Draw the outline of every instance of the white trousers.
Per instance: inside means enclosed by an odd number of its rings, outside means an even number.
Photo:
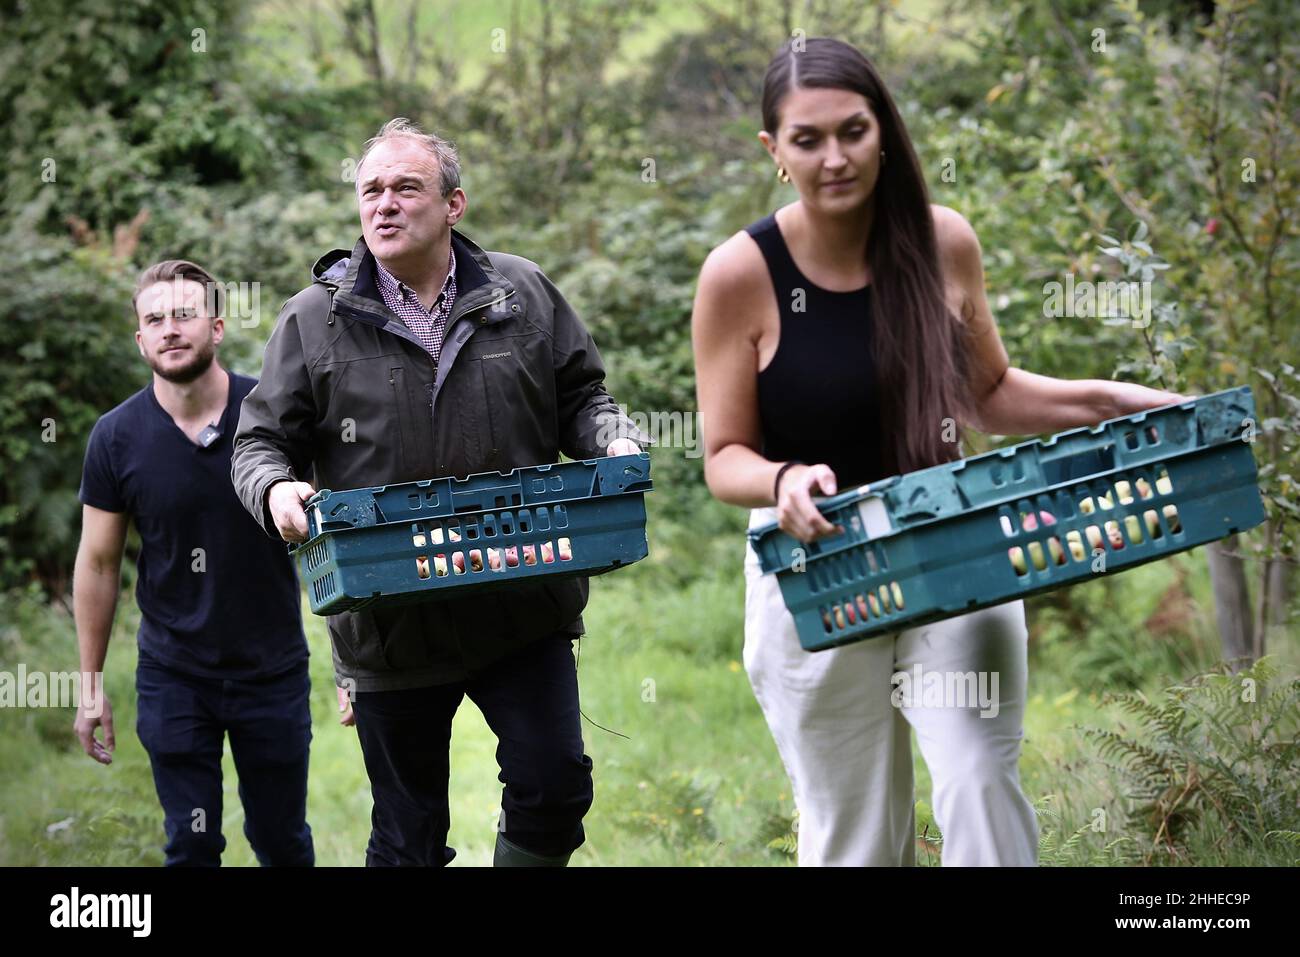
[[[800,866],[901,866],[914,864],[916,835],[910,729],[914,729],[933,782],[931,806],[943,839],[941,861],[944,866],[1033,866],[1037,863],[1038,827],[1034,811],[1020,788],[1018,768],[1027,685],[1027,629],[1021,600],[823,651],[805,652],[799,643],[793,618],[785,607],[775,575],[762,575],[753,548],[747,546],[744,666],[789,777],[798,811],[798,862]],[[776,521],[775,508],[753,509],[749,528]]]

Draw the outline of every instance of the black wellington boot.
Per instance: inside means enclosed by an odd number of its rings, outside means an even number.
[[[571,854],[550,857],[539,855],[524,849],[506,839],[503,834],[498,833],[494,854],[493,867],[566,867]]]

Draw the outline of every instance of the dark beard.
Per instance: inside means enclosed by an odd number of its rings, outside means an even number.
[[[177,384],[187,384],[194,381],[205,373],[210,367],[215,357],[215,347],[209,343],[202,347],[197,347],[191,362],[181,367],[165,370],[151,360],[149,364],[156,374],[168,381]]]

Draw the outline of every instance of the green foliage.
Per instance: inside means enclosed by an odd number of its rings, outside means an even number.
[[[1192,569],[1205,567],[1199,557],[1173,556],[1168,561],[1141,566],[1118,576],[1109,576],[1077,584],[1069,589],[1029,601],[1030,635],[1030,669],[1057,676],[1086,675],[1088,682],[1102,688],[1138,689],[1154,681],[1167,681],[1211,667],[1220,658],[1216,640],[1208,628],[1196,626],[1209,618],[1209,609],[1190,598],[1184,588]]]
[[[1134,837],[1123,835],[1102,843],[1099,848],[1088,840],[1089,835],[1097,832],[1094,822],[1088,821],[1066,834],[1064,816],[1058,808],[1055,795],[1049,794],[1032,803],[1038,820],[1040,833],[1038,858],[1040,866],[1132,866],[1138,863]]]
[[[0,95],[11,109],[0,131],[0,208],[6,216],[0,251],[13,277],[0,294],[0,447],[0,590],[35,579],[54,596],[66,592],[77,541],[82,454],[94,421],[149,380],[132,340],[135,325],[128,305],[140,267],[163,258],[191,258],[207,266],[222,282],[247,283],[260,299],[260,312],[229,317],[221,358],[241,371],[256,372],[257,359],[279,303],[307,284],[310,264],[330,247],[350,244],[357,227],[347,184],[314,154],[324,138],[298,123],[309,99],[333,107],[336,100],[307,90],[287,99],[253,93],[241,81],[243,0],[188,0],[178,3],[78,1],[70,5],[26,4],[0,39]],[[336,183],[335,197],[319,190]]]
[[[1259,432],[1264,438],[1262,445],[1272,445],[1276,456],[1261,465],[1259,472],[1261,493],[1286,530],[1280,543],[1284,552],[1296,553],[1296,536],[1294,529],[1300,520],[1300,485],[1293,470],[1300,459],[1300,373],[1289,363],[1281,362],[1274,372],[1264,368],[1254,368],[1255,373],[1266,383],[1272,399],[1270,406],[1277,413],[1262,419]]]
[[[1129,805],[1126,826],[1138,837],[1147,864],[1158,853],[1186,855],[1188,834],[1199,824],[1220,838],[1260,848],[1270,841],[1286,841],[1296,825],[1300,796],[1300,679],[1278,682],[1278,670],[1269,658],[1262,659],[1249,670],[1233,675],[1225,670],[1204,674],[1167,690],[1159,701],[1135,691],[1107,698],[1137,721],[1135,730],[1088,727],[1083,733],[1097,744],[1099,756],[1116,766],[1124,778]]]
[[[0,816],[0,864],[22,863],[59,866],[162,865],[161,817],[147,758],[134,744],[132,647],[138,615],[128,598],[113,631],[114,643],[127,645],[118,656],[122,666],[105,670],[105,689],[113,706],[119,746],[111,769],[97,765],[83,753],[73,733],[74,710],[67,708],[4,708],[0,710],[0,763],[5,769],[3,785],[5,813]],[[0,663],[9,671],[24,663],[28,673],[76,670],[77,646],[71,613],[59,604],[48,604],[40,587],[0,594]]]
[[[769,55],[794,27],[852,39],[877,59],[903,109],[936,199],[963,211],[983,238],[991,299],[1014,363],[1032,371],[1071,378],[1107,377],[1112,371],[1205,392],[1276,370],[1272,355],[1297,333],[1279,320],[1279,304],[1295,299],[1294,222],[1283,215],[1294,199],[1294,121],[1276,4],[1230,5],[1198,32],[1174,6],[1076,0],[1051,5],[966,3],[936,30],[889,6],[816,6],[795,23],[779,3],[706,4],[691,18],[665,15],[656,3],[520,5],[451,16],[463,39],[455,56],[434,36],[422,57],[396,41],[438,32],[428,13],[379,10],[373,38],[361,26],[370,4],[318,11],[289,42],[301,63],[268,61],[267,39],[289,25],[283,13],[236,0],[187,0],[179,4],[77,0],[69,10],[29,5],[2,41],[0,88],[15,117],[0,133],[5,207],[21,247],[73,241],[113,251],[126,273],[165,255],[194,257],[224,281],[261,283],[260,321],[231,324],[224,356],[251,373],[276,306],[306,283],[310,262],[330,248],[350,245],[358,231],[347,169],[362,140],[396,110],[422,120],[459,141],[471,203],[464,229],[485,244],[537,259],[588,321],[607,361],[611,391],[631,412],[689,417],[696,412],[689,321],[696,274],[710,247],[793,196],[776,182],[757,142],[759,77]],[[1168,294],[1149,330],[1042,317],[1042,283],[1068,272],[1099,279],[1145,274],[1168,264]],[[653,452],[664,500],[662,541],[688,543],[734,530],[744,517],[711,507],[696,446],[689,455],[679,444]],[[1294,433],[1285,431],[1288,384],[1262,406],[1263,441],[1257,446],[1273,515],[1293,515]],[[1144,232],[1113,262],[1096,249],[1136,221]],[[1229,188],[1228,159],[1256,157],[1258,181]],[[31,546],[67,572],[67,540]],[[660,38],[641,60],[621,55],[630,39]],[[28,504],[4,501],[0,521],[28,521]],[[125,349],[107,378],[138,378]],[[43,483],[68,497],[74,470]],[[490,48],[495,25],[506,29],[506,53]],[[45,157],[57,160],[57,180],[41,180]],[[1106,30],[1104,50],[1079,25]],[[1226,224],[1214,236],[1202,227],[1215,215]],[[1218,171],[1198,161],[1212,143]],[[1294,545],[1289,531],[1274,543],[1284,553]],[[1258,91],[1266,121],[1249,105]]]
[[[724,590],[684,592],[645,585],[639,567],[595,581],[578,674],[585,716],[584,739],[597,769],[597,802],[585,821],[589,841],[575,856],[575,865],[784,865],[792,863],[794,832],[787,776],[739,663],[712,654],[739,654],[743,620],[736,571],[716,570]],[[133,731],[133,637],[138,619],[127,576],[105,674],[119,733],[113,767],[95,765],[71,741],[72,713],[62,709],[0,709],[0,864],[160,864],[162,823],[148,762]],[[1065,866],[1142,863],[1140,834],[1113,826],[1069,841],[1095,808],[1113,805],[1110,762],[1099,760],[1070,723],[1081,720],[1113,728],[1115,716],[1089,705],[1090,694],[1063,695],[1052,704],[1036,691],[1029,700],[1021,779],[1027,795],[1053,795],[1037,802],[1042,830],[1040,862]],[[312,658],[313,743],[308,808],[321,865],[359,865],[368,832],[370,795],[353,730],[338,726],[324,620],[305,617]],[[461,852],[456,865],[490,863],[500,794],[495,738],[476,709],[466,706],[457,715],[452,741],[452,844]],[[0,597],[0,659],[8,669],[23,661],[31,671],[74,668],[77,648],[70,613],[33,593]],[[1289,864],[1296,859],[1294,824],[1271,828],[1261,848],[1222,838],[1211,818],[1205,831],[1187,836],[1196,865]],[[914,753],[918,865],[938,865],[942,844],[926,801],[929,777],[920,755]],[[230,843],[224,861],[231,866],[256,864],[240,831],[241,813],[233,764],[226,755],[223,829]],[[1044,667],[1030,665],[1031,691],[1059,678]],[[641,692],[647,675],[658,681],[658,701],[646,701]],[[1207,584],[1196,580],[1188,587],[1199,594]]]
[[[298,9],[238,0],[82,0],[52,5],[0,3],[9,15],[0,45],[2,255],[16,279],[0,292],[0,590],[38,582],[34,596],[65,594],[76,538],[81,454],[94,419],[146,383],[127,305],[137,269],[160,258],[192,257],[227,282],[260,283],[260,315],[229,323],[223,361],[252,373],[278,304],[306,284],[311,262],[359,234],[348,164],[382,121],[403,113],[455,138],[461,148],[471,212],[463,228],[481,243],[539,261],[591,327],[608,366],[610,391],[633,413],[695,413],[689,319],[697,272],[710,247],[795,196],[777,183],[757,140],[761,68],[794,26],[855,41],[881,66],[913,135],[934,199],[962,211],[981,236],[990,301],[1014,364],[1061,378],[1131,377],[1199,394],[1249,382],[1260,406],[1257,457],[1273,535],[1243,536],[1245,549],[1295,555],[1300,378],[1286,359],[1300,353],[1297,301],[1295,41],[1281,0],[1224,0],[1206,23],[1172,0],[1063,0],[1050,4],[965,2],[935,25],[917,24],[914,4],[705,3],[688,13],[663,3],[412,5],[411,31],[383,6],[373,48],[358,22],[368,3]],[[651,558],[595,587],[584,673],[613,712],[649,673],[660,678],[660,705],[635,700],[625,721],[646,720],[638,763],[619,771],[621,738],[608,753],[619,806],[650,861],[708,861],[728,834],[771,863],[796,851],[782,770],[740,670],[744,510],[716,503],[703,485],[701,459],[678,444],[653,449],[656,491],[649,499]],[[1294,859],[1300,831],[1267,789],[1296,800],[1279,731],[1266,747],[1240,708],[1219,713],[1195,681],[1177,705],[1188,717],[1114,733],[1135,747],[1130,785],[1145,806],[1120,836],[1080,828],[1070,807],[1041,801],[1043,863],[1120,864],[1152,859],[1155,837],[1205,862],[1229,860],[1232,849],[1202,831],[1230,821],[1260,859]],[[1184,556],[1031,601],[1031,675],[1038,684],[1079,683],[1136,691],[1212,667],[1219,654],[1208,623],[1207,583],[1200,556]],[[117,787],[93,777],[92,811],[66,791],[51,799],[22,780],[73,758],[56,711],[9,724],[7,806],[24,807],[23,859],[113,863],[157,860],[157,815],[143,754],[122,761]],[[1044,285],[1070,272],[1088,280],[1153,279],[1158,290],[1151,326],[1044,317]],[[3,606],[5,661],[26,660],[50,647],[67,663],[76,652],[68,615],[27,597]],[[663,757],[704,725],[730,742],[733,782],[668,767]],[[350,738],[331,753],[330,806],[365,809]],[[1037,770],[1031,794],[1076,780],[1068,767]],[[923,863],[937,860],[941,839],[919,810]],[[1147,793],[1156,782],[1185,787],[1195,767],[1196,783],[1180,801]],[[1107,785],[1094,766],[1076,798],[1094,804]],[[508,53],[491,52],[489,29],[507,27]],[[624,825],[613,813],[596,824],[611,839]],[[481,776],[493,788],[497,772],[486,747]],[[758,810],[731,792],[756,791]],[[1164,777],[1141,777],[1143,760]]]
[[[990,297],[1014,363],[1034,371],[1070,378],[1121,376],[1201,394],[1241,384],[1254,385],[1261,420],[1283,419],[1295,393],[1290,383],[1275,395],[1257,369],[1275,370],[1276,356],[1300,354],[1300,325],[1284,320],[1285,306],[1300,294],[1297,235],[1297,115],[1293,105],[1297,49],[1278,1],[1217,3],[1211,22],[1198,23],[1170,4],[1080,2],[1013,5],[994,10],[974,41],[984,64],[997,75],[981,102],[961,112],[942,107],[913,127],[938,201],[955,206],[974,223],[984,245]],[[1040,284],[1070,272],[1087,279],[1144,278],[1167,267],[1157,278],[1153,324],[1143,328],[1083,319],[1043,320]],[[1255,553],[1295,556],[1294,522],[1285,506],[1270,498],[1270,526],[1251,536]],[[1275,428],[1254,447],[1262,471],[1296,475],[1294,436]],[[1116,241],[1136,222],[1139,234],[1128,242]],[[955,176],[943,176],[943,160],[955,160]]]
[[[569,188],[589,181],[595,172],[620,158],[612,147],[637,120],[614,101],[615,88],[599,82],[625,34],[655,7],[651,0],[596,5],[576,0],[559,0],[541,6],[530,29],[507,32],[508,54],[493,58],[472,102],[474,112],[466,129],[465,145],[491,147],[495,187],[503,189],[502,198],[513,210],[514,227],[537,228],[561,211],[566,204],[565,193],[554,188],[557,183]],[[499,151],[495,144],[510,142],[513,148]]]
[[[791,814],[785,814],[778,810],[773,810],[765,817],[758,835],[758,841],[766,848],[788,857],[796,857],[798,850],[798,827],[799,813],[797,809]]]
[[[628,825],[632,830],[651,835],[670,848],[683,851],[693,845],[711,844],[717,840],[717,830],[711,818],[715,789],[678,770],[672,770],[664,780],[652,778],[638,782],[637,793],[640,799],[637,805],[628,810]]]
[[[0,584],[9,587],[34,578],[65,586],[71,557],[75,550],[80,506],[76,498],[86,437],[98,416],[140,387],[144,380],[134,347],[129,306],[131,287],[119,264],[94,249],[74,249],[70,242],[49,240],[33,246],[12,232],[0,235],[0,255],[22,281],[0,284],[0,353],[15,359],[0,364],[0,457],[6,464],[0,475]]]
[[[1106,325],[1127,325],[1140,329],[1146,353],[1141,359],[1122,363],[1117,366],[1116,374],[1127,377],[1137,374],[1141,379],[1158,382],[1163,389],[1178,391],[1183,387],[1180,359],[1196,348],[1196,341],[1189,336],[1182,334],[1177,302],[1158,297],[1160,291],[1154,291],[1149,314],[1135,318],[1126,316],[1105,319]],[[1158,275],[1171,266],[1159,257],[1146,240],[1148,233],[1146,223],[1139,221],[1132,240],[1125,242],[1104,235],[1101,240],[1109,244],[1101,249],[1103,254],[1115,258],[1124,270],[1121,282],[1129,284],[1130,288],[1155,287]]]
[[[57,229],[67,216],[76,216],[99,229],[127,220],[150,201],[160,178],[174,178],[178,165],[209,184],[233,179],[243,163],[255,162],[264,138],[256,114],[215,94],[235,62],[238,0],[187,0],[183,3],[113,2],[106,0],[79,0],[71,4],[30,4],[6,26],[0,70],[0,97],[12,107],[11,120],[0,131],[0,155],[5,156],[3,203],[10,214],[58,184],[44,222]],[[44,161],[53,159],[55,179],[42,176]]]

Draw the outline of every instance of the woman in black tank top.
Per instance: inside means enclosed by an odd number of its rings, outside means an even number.
[[[902,119],[876,70],[858,50],[837,40],[811,38],[790,44],[773,58],[764,80],[761,141],[799,198],[715,248],[701,272],[692,321],[707,484],[717,499],[751,508],[750,528],[776,521],[789,534],[808,542],[836,531],[818,511],[812,496],[959,458],[961,427],[1011,436],[1057,432],[1185,399],[1125,382],[1057,380],[1011,368],[986,300],[978,239],[961,214],[929,204],[924,178]],[[762,576],[752,547],[746,554],[745,668],[792,781],[799,818],[800,864],[911,864],[915,839],[910,735],[914,731],[933,780],[932,808],[943,837],[944,864],[1034,864],[1037,856],[1037,821],[1019,785],[1017,765],[1027,682],[1027,634],[1021,600],[817,653],[803,652],[774,576]],[[914,668],[1000,677],[997,707],[974,722],[968,710],[893,707],[893,676]]]
[[[798,459],[811,463],[825,463],[844,487],[886,477],[877,443],[860,438],[879,433],[871,347],[872,322],[870,290],[868,286],[845,292],[828,291],[814,284],[799,271],[781,234],[775,213],[746,228],[762,253],[771,278],[779,314],[778,350],[757,376],[759,413],[763,428],[763,456],[774,461]],[[815,380],[808,377],[811,369],[817,369]],[[857,423],[857,427],[846,430],[846,423]]]

